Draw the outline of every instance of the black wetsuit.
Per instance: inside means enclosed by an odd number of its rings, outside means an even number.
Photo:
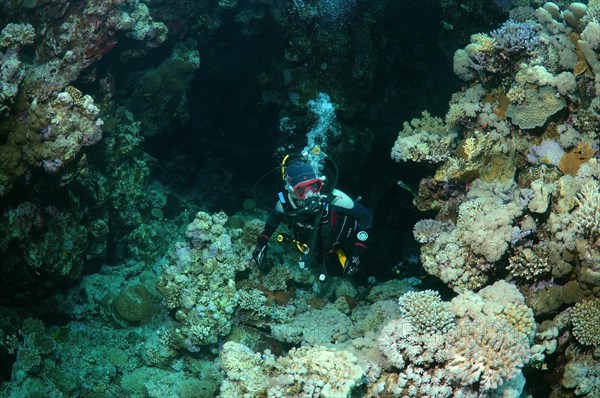
[[[373,215],[367,208],[341,191],[334,189],[332,193],[321,198],[318,204],[309,211],[304,211],[301,202],[294,198],[291,194],[281,193],[274,212],[270,214],[261,235],[268,240],[282,222],[289,226],[296,240],[307,245],[312,253],[312,260],[324,260],[321,265],[326,266],[327,274],[343,274],[342,264],[338,261],[337,249],[341,249],[347,257],[362,255],[367,248],[368,234],[373,225]],[[339,266],[331,266],[335,262]]]

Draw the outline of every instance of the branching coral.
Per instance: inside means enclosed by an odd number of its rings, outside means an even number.
[[[425,219],[423,220],[419,220],[415,225],[413,229],[413,235],[419,243],[430,243],[434,241],[439,235],[453,228],[453,226],[451,223],[430,219]]]
[[[534,52],[539,45],[540,41],[537,30],[534,26],[527,22],[519,22],[509,19],[499,28],[490,33],[491,38],[495,39],[495,47],[499,49],[502,52],[509,54],[515,54],[521,52]]]
[[[600,233],[600,193],[597,181],[589,181],[581,187],[581,189],[577,194],[576,202],[578,206],[576,210],[573,213],[574,217],[573,220],[574,224],[578,225],[580,233],[587,238],[592,238],[597,237]]]
[[[421,259],[424,269],[429,273],[438,277],[456,291],[472,290],[481,287],[487,281],[487,277],[483,271],[478,268],[476,263],[460,239],[456,228],[446,233],[442,233],[432,242],[424,245],[421,250]]]
[[[528,360],[530,355],[529,345],[525,336],[517,331],[508,323],[500,319],[483,317],[472,321],[459,322],[456,328],[450,332],[447,353],[448,363],[447,368],[453,379],[465,386],[479,383],[480,391],[489,391],[497,388],[507,381],[512,379],[519,375],[521,369]]]
[[[338,351],[320,346],[310,347],[293,348],[286,356],[276,358],[268,352],[264,354],[254,353],[248,348],[240,344],[232,342],[226,342],[221,352],[221,358],[222,366],[226,373],[226,377],[221,387],[221,397],[226,398],[258,396],[267,396],[271,398],[285,397],[296,398],[337,398],[349,396],[356,387],[361,385],[364,372],[363,368],[358,365],[356,357],[347,351]]]
[[[449,131],[443,123],[441,119],[433,117],[426,111],[422,115],[421,119],[414,119],[409,123],[405,121],[403,129],[400,133],[392,149],[391,156],[395,161],[425,161],[435,163],[443,161],[450,155],[454,141],[456,137],[456,133]]]
[[[454,326],[454,315],[441,300],[439,293],[431,290],[405,293],[399,300],[401,317],[385,326],[381,333],[378,341],[380,349],[394,367],[403,369],[407,362],[420,365],[444,362],[443,350],[445,342],[443,335]]]
[[[445,358],[444,353],[445,342],[444,338],[440,333],[420,334],[417,328],[411,324],[408,320],[401,318],[392,321],[387,324],[382,331],[378,340],[380,349],[391,365],[400,370],[404,369],[408,363],[413,363],[419,365],[429,365],[443,362]]]
[[[525,208],[526,201],[507,201],[503,199],[504,195],[513,196],[510,192],[512,188],[508,188],[509,193],[501,193],[498,188],[494,188],[494,193],[487,191],[487,184],[479,183],[473,185],[472,193],[473,198],[465,201],[459,206],[456,228],[436,233],[435,238],[430,242],[425,243],[422,247],[421,259],[424,267],[428,272],[439,277],[457,291],[461,291],[465,289],[474,289],[483,285],[487,279],[487,273],[494,263],[500,260],[507,250],[515,234],[520,229],[513,225],[515,219],[522,214]],[[483,187],[478,194],[479,186]]]
[[[399,304],[402,317],[409,321],[416,329],[417,333],[421,334],[430,333],[445,333],[454,326],[454,316],[452,312],[448,310],[447,305],[442,302],[439,292],[427,289],[423,291],[413,292],[406,293],[400,297]]]
[[[0,33],[0,47],[18,47],[29,44],[32,44],[35,38],[35,31],[32,25],[28,24],[23,24],[7,23]]]
[[[523,278],[527,280],[533,280],[544,274],[552,270],[548,261],[548,256],[543,246],[537,245],[530,247],[519,246],[514,253],[509,259],[509,263],[507,267],[512,277]]]
[[[512,233],[511,219],[519,215],[519,211],[511,215],[513,209],[506,208],[498,201],[492,199],[476,198],[464,202],[460,205],[457,226],[461,240],[475,253],[484,256],[488,262],[492,263],[499,260],[508,247]]]

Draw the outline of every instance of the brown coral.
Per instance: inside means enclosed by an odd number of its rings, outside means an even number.
[[[595,152],[588,143],[582,143],[577,146],[570,151],[564,154],[560,160],[558,166],[563,173],[575,176],[579,170],[580,166],[585,163],[593,157]]]

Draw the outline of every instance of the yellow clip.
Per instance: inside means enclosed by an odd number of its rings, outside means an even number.
[[[281,163],[281,170],[282,178],[285,178],[285,166],[287,161],[290,156],[288,153],[283,159]]]
[[[278,234],[276,238],[279,243],[287,242],[291,242],[295,244],[298,250],[304,254],[308,253],[309,249],[308,245],[297,240],[292,238],[291,236],[281,233],[282,234]]]
[[[345,268],[347,260],[347,258],[344,252],[339,248],[336,249],[336,254],[341,265],[343,269]]]
[[[298,249],[298,250],[304,254],[307,254],[309,250],[308,245],[304,243],[302,243],[296,240],[293,240],[293,241]]]

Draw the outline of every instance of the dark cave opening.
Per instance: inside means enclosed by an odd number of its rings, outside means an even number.
[[[231,175],[229,192],[222,196],[213,211],[224,210],[230,214],[238,211],[244,198],[251,198],[254,181],[278,165],[274,149],[291,144],[302,145],[304,131],[288,138],[278,129],[279,119],[285,110],[280,103],[265,101],[265,91],[278,91],[282,97],[286,96],[282,70],[290,65],[283,56],[289,40],[270,18],[263,19],[252,36],[244,35],[233,18],[225,20],[213,37],[198,39],[201,64],[188,91],[190,121],[180,129],[145,138],[144,147],[161,165],[155,174],[160,181],[175,190],[189,191],[194,185],[203,184],[197,177],[205,168],[219,168]],[[365,128],[375,132],[370,152],[362,154],[357,170],[340,170],[339,187],[356,196],[361,195],[366,206],[387,218],[387,224],[381,229],[382,241],[407,242],[394,250],[387,246],[386,255],[391,258],[382,273],[387,279],[390,264],[399,262],[409,254],[418,253],[418,247],[412,245],[412,227],[416,221],[427,216],[413,207],[411,193],[398,188],[397,182],[401,181],[416,190],[420,179],[434,172],[431,165],[395,163],[390,157],[390,151],[403,122],[419,116],[424,109],[441,117],[445,114],[450,95],[458,88],[458,82],[452,71],[451,49],[441,47],[439,40],[443,33],[440,23],[441,13],[439,5],[427,2],[411,4],[409,8],[395,2],[377,11],[378,21],[377,31],[382,37],[377,38],[379,57],[372,90],[364,95],[367,108],[340,122],[357,130]],[[422,270],[406,268],[403,272],[419,274]],[[172,178],[183,173],[187,178]],[[347,30],[356,27],[348,25],[341,28]]]

